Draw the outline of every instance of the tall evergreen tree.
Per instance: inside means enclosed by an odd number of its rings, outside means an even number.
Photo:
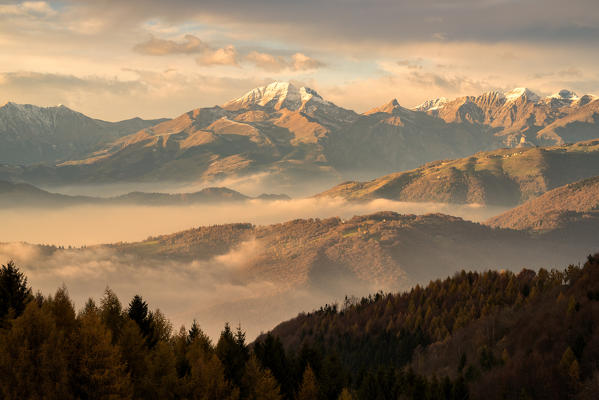
[[[6,265],[2,265],[0,269],[0,327],[4,318],[11,312],[13,318],[21,315],[25,309],[26,304],[32,299],[31,289],[28,285],[27,279],[24,274],[16,266],[13,261],[9,261]]]

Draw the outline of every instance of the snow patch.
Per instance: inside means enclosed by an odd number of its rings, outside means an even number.
[[[505,92],[504,95],[506,99],[506,102],[510,102],[515,101],[526,96],[526,100],[535,102],[541,99],[539,96],[527,88],[515,88],[508,92]]]
[[[412,110],[419,111],[430,111],[437,110],[445,106],[449,101],[446,97],[441,97],[436,99],[428,100],[413,108]]]

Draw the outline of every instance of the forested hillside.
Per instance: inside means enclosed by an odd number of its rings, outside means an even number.
[[[451,399],[483,398],[594,399],[599,391],[599,256],[589,256],[584,267],[570,266],[565,271],[527,270],[517,273],[491,271],[484,273],[466,272],[397,294],[378,294],[360,299],[347,299],[343,305],[328,305],[282,324],[249,346],[241,327],[232,330],[227,323],[215,345],[194,321],[190,329],[174,331],[168,320],[158,309],[152,312],[141,296],[135,296],[125,307],[109,288],[97,305],[92,299],[77,313],[64,287],[51,296],[33,295],[26,278],[12,262],[0,269],[0,394],[7,399],[37,398],[252,399]]]

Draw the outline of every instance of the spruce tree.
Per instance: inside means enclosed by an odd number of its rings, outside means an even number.
[[[13,318],[21,315],[25,309],[26,304],[32,299],[31,289],[28,285],[27,279],[24,274],[16,266],[13,261],[9,261],[6,265],[2,265],[0,272],[0,327],[4,318],[11,313]]]

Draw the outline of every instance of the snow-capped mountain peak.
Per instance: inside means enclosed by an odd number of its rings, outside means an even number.
[[[298,87],[289,82],[274,82],[269,85],[255,88],[251,90],[241,97],[230,101],[224,104],[223,108],[234,110],[246,108],[254,106],[267,107],[277,110],[284,108],[292,110],[296,110],[309,101],[315,101],[324,102],[321,96],[313,89],[306,87]]]
[[[414,111],[433,111],[443,107],[445,104],[449,102],[448,98],[442,97],[434,99],[428,100],[413,108]]]
[[[529,101],[535,102],[541,99],[540,97],[529,89],[524,87],[519,87],[521,88],[516,88],[504,93],[505,99],[506,97],[506,102],[512,102],[524,97]]]
[[[547,97],[549,99],[553,99],[566,100],[575,101],[579,99],[578,95],[574,92],[570,90],[566,89],[562,89],[562,90]]]

